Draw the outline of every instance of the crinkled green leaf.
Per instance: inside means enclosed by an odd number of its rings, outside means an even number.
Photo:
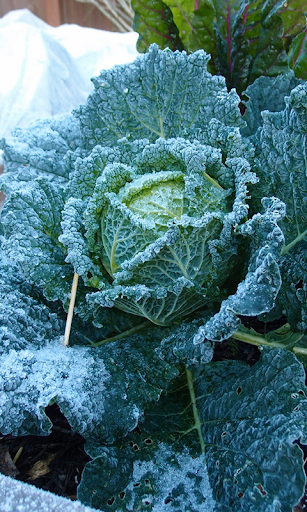
[[[231,361],[205,365],[196,382],[198,394],[202,397],[199,401],[199,413],[202,420],[202,430],[206,447],[206,455],[210,482],[214,487],[214,495],[219,502],[218,510],[225,511],[232,510],[241,511],[249,510],[257,512],[280,509],[285,511],[290,510],[299,500],[304,491],[305,481],[301,450],[293,441],[305,437],[306,403],[305,373],[302,366],[291,353],[276,349],[270,349],[265,351],[260,361],[250,368],[239,362]]]
[[[188,369],[194,369],[212,360],[214,349],[214,343],[208,340],[203,343],[197,344],[194,343],[194,338],[197,333],[199,328],[204,322],[204,317],[202,316],[201,318],[191,319],[181,322],[178,326],[173,328],[169,334],[162,341],[160,345],[156,350],[161,357],[171,364],[175,364],[184,363]],[[210,317],[209,311],[206,316]]]
[[[5,203],[2,220],[6,239],[3,247],[5,251],[20,267],[27,276],[28,281],[42,287],[47,298],[51,300],[61,300],[65,303],[70,292],[73,273],[73,269],[71,265],[65,263],[66,249],[58,240],[61,230],[61,211],[64,206],[65,198],[65,187],[51,184],[47,178],[40,177],[35,181],[27,185],[21,190],[13,191]]]
[[[307,130],[306,116],[307,102],[307,89],[306,84],[301,84],[291,91],[290,97],[286,99],[286,108],[281,112],[271,113],[263,112],[263,125],[253,139],[256,146],[257,172],[260,178],[259,187],[255,188],[254,198],[272,194],[284,201],[286,205],[286,215],[281,224],[286,240],[286,246],[283,253],[288,253],[294,245],[304,238],[304,234],[307,228],[307,194],[305,152],[304,148]]]
[[[306,271],[307,265],[306,254],[307,244],[305,239],[296,246],[286,255],[282,258],[279,264],[282,278],[282,284],[280,292],[277,297],[276,312],[276,317],[284,315],[287,319],[294,331],[307,331],[307,286]]]
[[[6,354],[10,349],[15,351],[26,349],[29,345],[35,348],[39,348],[46,340],[54,338],[64,332],[65,324],[64,320],[57,312],[58,308],[55,304],[52,310],[45,300],[43,300],[39,290],[25,282],[23,277],[14,263],[10,260],[6,258],[5,254],[1,251],[0,298],[0,354]]]
[[[61,186],[68,180],[70,156],[70,152],[75,152],[79,153],[83,146],[83,139],[79,121],[70,114],[59,118],[39,120],[35,122],[28,128],[15,130],[11,139],[1,141],[1,148],[4,152],[5,168],[5,173],[1,176],[1,180],[5,185],[5,189],[7,193],[11,189],[22,187],[34,179],[39,176],[45,176],[51,181]]]
[[[131,512],[137,510],[152,510],[157,512],[170,510],[180,512],[184,510],[191,512],[213,512],[215,503],[209,483],[204,454],[200,442],[200,426],[198,422],[192,373],[184,370],[182,375],[172,386],[167,394],[162,396],[158,404],[145,415],[145,420],[140,422],[137,429],[129,434],[126,438],[118,440],[113,446],[105,446],[87,442],[86,449],[93,460],[86,465],[78,491],[78,498],[86,504],[115,512]]]
[[[230,126],[242,126],[242,121],[238,106],[239,99],[234,90],[227,94],[224,78],[210,75],[207,70],[208,56],[202,50],[188,56],[178,51],[173,53],[169,50],[159,51],[157,45],[152,45],[148,53],[136,59],[133,63],[121,66],[115,66],[112,70],[103,71],[99,77],[94,79],[95,90],[89,97],[86,105],[78,110],[77,114],[80,119],[87,146],[92,149],[96,144],[113,145],[123,136],[133,140],[147,138],[152,142],[159,137],[169,138],[181,136],[187,129],[205,127],[211,118],[215,118]]]
[[[264,198],[263,203],[266,209],[263,215],[257,214],[240,228],[242,233],[251,238],[251,242],[248,271],[244,280],[239,284],[235,293],[222,302],[220,311],[213,316],[200,328],[194,338],[194,343],[201,343],[206,339],[221,341],[230,337],[239,327],[241,323],[240,316],[256,316],[271,311],[275,304],[276,298],[282,283],[278,261],[284,242],[284,236],[277,223],[285,215],[284,204],[275,198]]]
[[[273,113],[263,112],[264,123],[262,127],[255,135],[253,140],[256,146],[256,157],[257,173],[260,178],[259,186],[253,190],[254,208],[257,208],[257,198],[264,194],[273,194],[283,200],[286,206],[286,216],[279,222],[285,237],[285,244],[281,252],[280,265],[283,284],[277,303],[277,307],[282,314],[289,315],[288,319],[294,329],[306,329],[305,310],[305,284],[306,266],[304,254],[305,250],[305,239],[307,231],[307,197],[305,151],[307,127],[306,119],[307,99],[307,89],[305,84],[301,84],[291,91],[290,97],[286,99],[286,108],[281,112]]]
[[[304,475],[302,452],[294,441],[305,437],[306,391],[303,367],[291,353],[276,349],[266,351],[252,369],[239,361],[227,361],[206,364],[194,374],[187,370],[153,409],[149,411],[136,430],[111,446],[88,444],[87,449],[93,460],[86,466],[78,492],[79,498],[87,504],[114,512],[131,512],[135,510],[166,510],[197,512],[231,511],[272,512],[278,509],[288,511],[298,502],[304,490],[305,479]]]
[[[271,112],[281,112],[285,107],[285,97],[290,95],[292,89],[293,89],[301,82],[293,76],[295,75],[291,72],[289,74],[276,77],[260,77],[251,85],[247,89],[244,93],[244,96],[247,96],[248,100],[245,104],[246,108],[243,119],[246,121],[247,125],[242,131],[244,135],[249,136],[256,132],[259,127],[263,124],[262,112],[265,110],[269,110]]]
[[[144,52],[148,50],[150,44],[154,43],[158,44],[161,49],[168,47],[175,51],[176,50],[182,50],[183,46],[180,37],[177,25],[174,21],[172,12],[168,5],[168,2],[164,2],[161,0],[153,0],[145,3],[139,0],[132,0],[131,5],[135,13],[133,24],[133,29],[140,34],[137,43],[137,48],[140,53]]]
[[[85,347],[83,343],[98,342],[99,331],[88,328],[87,324],[74,320],[70,341],[71,346],[67,348],[63,344],[63,336],[65,325],[65,317],[59,306],[51,307],[50,303],[44,303],[41,296],[29,287],[16,282],[17,278],[9,274],[2,280],[3,294],[0,310],[1,323],[0,330],[1,347],[0,366],[0,428],[2,433],[9,433],[17,435],[38,434],[45,435],[50,432],[51,423],[45,412],[47,406],[56,402],[74,430],[87,437],[111,441],[119,435],[124,435],[135,427],[148,404],[157,400],[169,381],[177,375],[178,371],[156,355],[154,350],[164,334],[152,329],[145,331],[143,335],[135,335],[115,341],[100,348]],[[31,291],[36,293],[36,299],[30,295]]]

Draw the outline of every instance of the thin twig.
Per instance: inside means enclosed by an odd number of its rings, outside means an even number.
[[[70,335],[71,327],[74,311],[78,281],[79,275],[75,273],[74,275],[71,292],[70,302],[69,307],[66,324],[64,338],[64,345],[67,346],[69,345],[69,339]]]
[[[132,31],[133,12],[131,9],[131,15],[128,23],[123,19],[122,12],[115,6],[113,7],[109,0],[75,0],[81,3],[88,3],[93,5],[118,28],[120,32],[127,32]],[[120,3],[122,7],[122,0]],[[127,9],[124,10],[128,13]]]
[[[20,446],[12,461],[14,465],[15,463],[16,465],[16,463],[18,460],[20,456],[23,451],[24,447],[23,449],[23,446]]]

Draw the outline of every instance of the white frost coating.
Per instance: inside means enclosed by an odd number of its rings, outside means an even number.
[[[2,357],[0,361],[2,372],[0,383],[0,426],[6,431],[6,409],[14,409],[23,410],[26,418],[28,413],[35,414],[38,418],[42,418],[42,409],[49,405],[50,401],[56,399],[60,407],[65,406],[67,418],[73,428],[77,428],[79,433],[94,429],[97,422],[101,421],[104,412],[103,401],[95,398],[96,394],[103,397],[105,390],[104,384],[109,378],[109,374],[106,370],[102,360],[98,360],[92,356],[92,349],[78,346],[65,348],[60,338],[37,350],[11,351],[9,355]]]
[[[144,496],[144,501],[150,502],[154,504],[151,512],[165,512],[190,510],[194,510],[198,512],[214,512],[215,508],[215,501],[212,495],[212,490],[209,481],[204,456],[202,455],[196,458],[192,458],[187,448],[178,454],[165,443],[160,443],[157,450],[154,455],[153,459],[149,461],[134,461],[132,481],[127,488],[134,495],[134,484],[150,478],[154,480],[154,487],[156,491],[155,496],[151,495]],[[165,500],[172,497],[173,490],[176,498],[176,508],[173,507],[171,502],[165,503]],[[127,506],[127,510],[134,510],[133,505],[133,499]],[[176,489],[180,488],[180,491],[177,496]]]
[[[95,512],[94,509],[83,506],[79,501],[72,501],[62,497],[54,495],[47,491],[42,490],[26,483],[20,482],[9,477],[0,475],[0,508],[1,512]]]

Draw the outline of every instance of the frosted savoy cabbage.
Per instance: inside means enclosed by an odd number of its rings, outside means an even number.
[[[0,429],[3,434],[48,434],[52,426],[44,408],[56,402],[75,431],[83,435],[92,461],[85,467],[78,496],[86,504],[104,511],[244,512],[291,511],[305,490],[302,450],[295,441],[306,442],[305,358],[307,191],[304,147],[307,127],[307,86],[288,74],[282,79],[261,78],[246,90],[246,115],[240,112],[241,101],[234,88],[228,92],[224,78],[207,72],[209,57],[202,49],[189,55],[153,46],[130,65],[117,66],[94,79],[95,89],[86,104],[70,115],[34,123],[28,130],[16,130],[12,139],[2,142],[7,170],[1,179],[7,196],[1,219],[0,384]],[[239,340],[262,347],[260,359],[252,367],[238,360],[216,361],[214,350],[222,340]],[[61,345],[74,273],[80,276],[69,348]],[[248,328],[250,319],[279,321],[280,328],[264,336]],[[268,113],[264,90],[280,85],[275,111]]]

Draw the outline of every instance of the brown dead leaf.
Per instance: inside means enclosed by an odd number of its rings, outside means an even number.
[[[9,452],[9,450],[8,446],[2,445],[0,445],[0,473],[7,476],[14,478],[17,476],[19,472],[14,463]]]
[[[50,454],[44,459],[37,461],[29,471],[28,474],[29,476],[27,480],[31,480],[31,481],[46,475],[51,471],[49,465],[55,458],[57,455],[57,453],[53,454]]]

